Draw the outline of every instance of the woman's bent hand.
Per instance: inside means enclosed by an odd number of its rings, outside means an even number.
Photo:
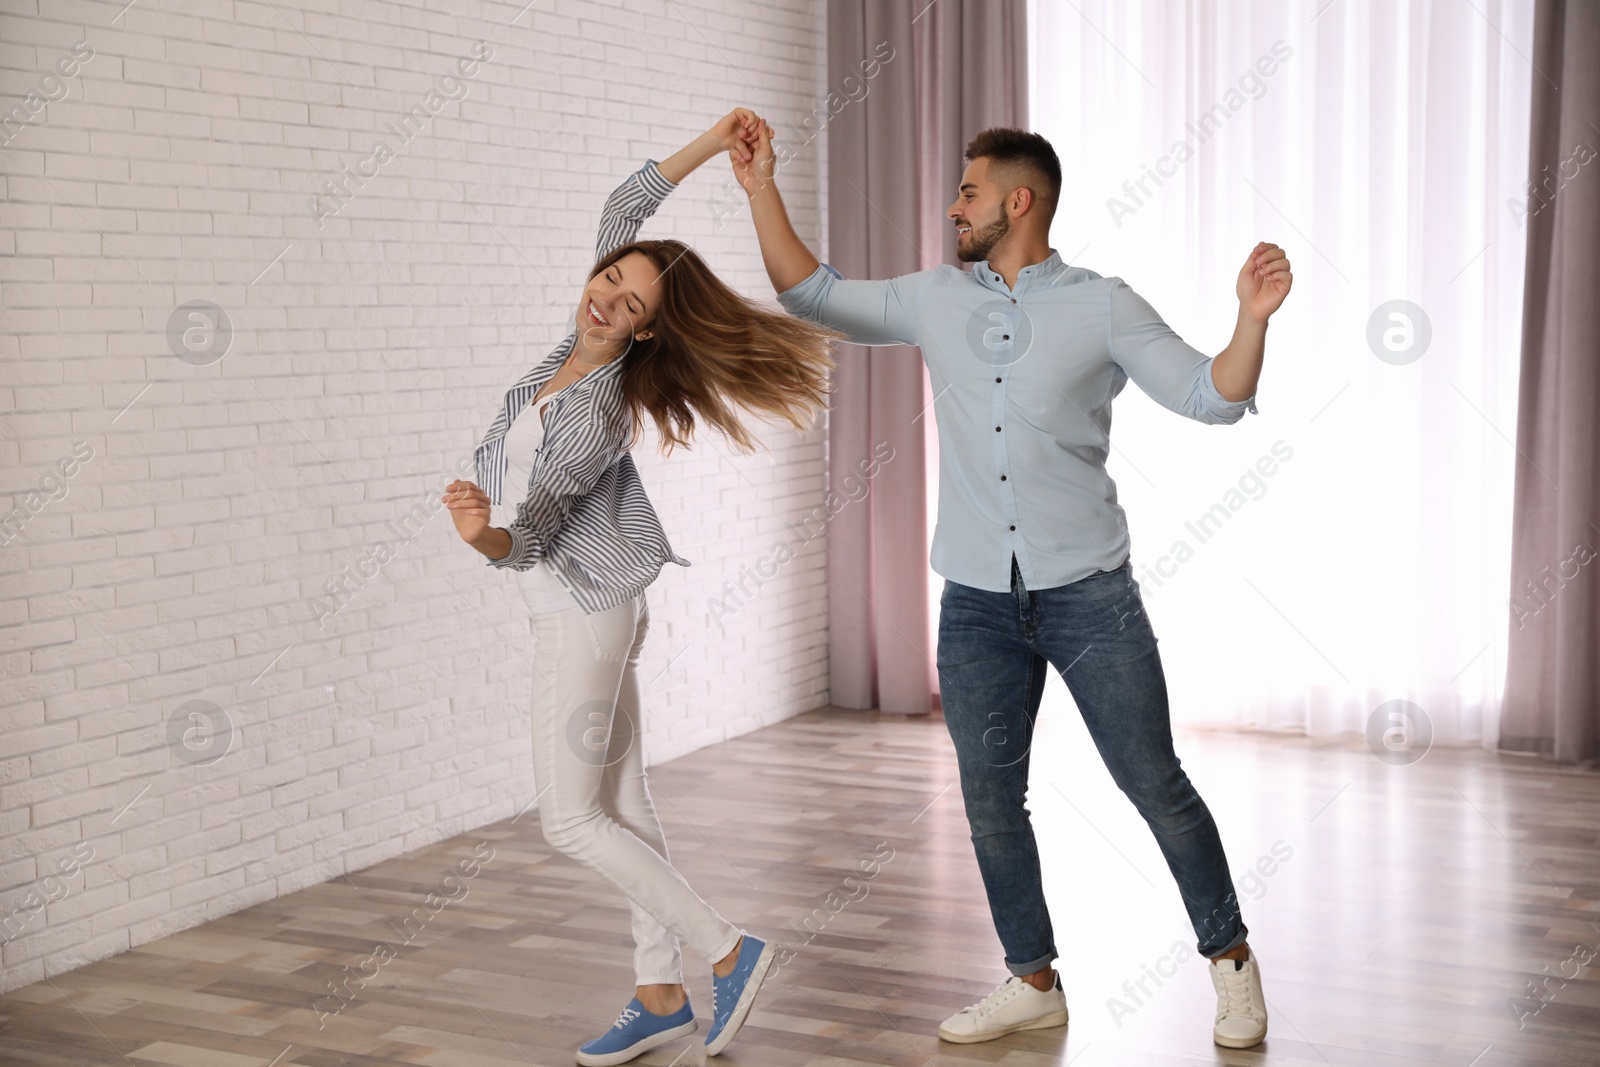
[[[484,491],[471,481],[457,480],[448,485],[442,497],[450,513],[458,534],[464,542],[471,544],[480,538],[489,524],[491,502]]]
[[[504,558],[511,548],[511,537],[503,530],[489,525],[491,503],[485,492],[471,481],[457,480],[447,486],[442,498],[450,513],[457,532],[463,541],[490,559]]]
[[[727,150],[736,157],[745,160],[750,158],[752,142],[756,139],[761,120],[753,111],[743,108],[735,108],[712,126],[708,132],[717,139],[717,148]]]

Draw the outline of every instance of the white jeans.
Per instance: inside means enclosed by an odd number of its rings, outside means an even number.
[[[742,934],[694,892],[670,863],[665,838],[648,791],[643,755],[637,661],[648,627],[648,612],[642,595],[615,608],[586,616],[576,605],[561,611],[533,613],[535,675],[532,708],[534,769],[542,829],[548,844],[614,883],[631,902],[637,984],[681,983],[680,940],[715,963],[733,950]]]

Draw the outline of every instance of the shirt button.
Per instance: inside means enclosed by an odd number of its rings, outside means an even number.
[[[998,427],[995,427],[996,432],[1001,432],[1001,427],[997,426]]]
[[[1016,297],[1011,297],[1010,300],[1012,303],[1016,303],[1017,301]]]
[[[1003,474],[999,477],[1001,481],[1005,481],[1007,480],[1007,476]]]
[[[1002,378],[998,377],[995,379],[996,383],[1000,383],[1002,382]]]
[[[1016,525],[1012,525],[1008,528],[1012,531],[1016,531]]]

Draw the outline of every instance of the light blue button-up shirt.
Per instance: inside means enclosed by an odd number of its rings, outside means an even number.
[[[787,311],[843,332],[853,343],[918,345],[929,370],[941,452],[938,515],[931,556],[933,570],[953,582],[988,591],[1009,591],[1013,556],[1027,589],[1054,588],[1121,565],[1130,555],[1127,522],[1107,467],[1112,401],[1130,378],[1163,407],[1201,422],[1232,424],[1254,409],[1254,399],[1225,401],[1211,379],[1211,358],[1185,343],[1126,282],[1065,264],[1053,249],[1047,260],[1021,269],[1013,289],[983,261],[968,273],[949,265],[884,281],[846,281],[826,263],[778,298]]]

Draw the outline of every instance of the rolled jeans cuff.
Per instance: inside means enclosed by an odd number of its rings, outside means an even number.
[[[1247,940],[1248,929],[1242,922],[1238,933],[1226,946],[1209,953],[1205,952],[1203,945],[1197,945],[1197,950],[1208,959],[1215,959],[1237,948]]]
[[[1021,977],[1030,975],[1046,969],[1058,957],[1058,953],[1052,948],[1047,954],[1033,961],[1018,964],[1007,961],[1006,965],[1011,974]]]

